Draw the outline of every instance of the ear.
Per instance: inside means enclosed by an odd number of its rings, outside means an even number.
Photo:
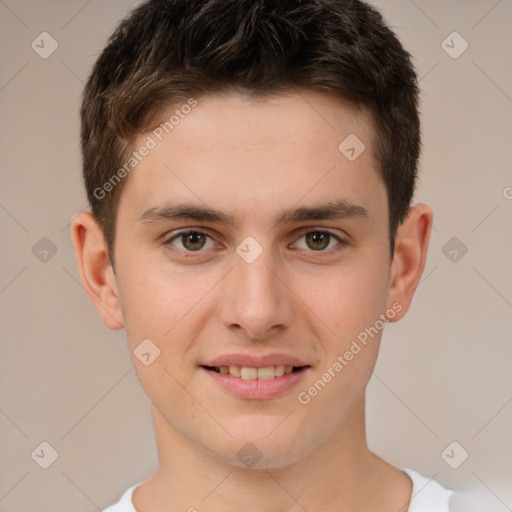
[[[104,324],[111,329],[120,329],[124,327],[124,322],[121,310],[117,285],[108,254],[108,249],[101,229],[91,213],[87,212],[81,212],[73,218],[71,225],[73,245],[79,271],[83,285],[92,303],[98,312]]]
[[[398,229],[396,238],[389,283],[387,306],[398,313],[388,321],[397,321],[403,317],[411,304],[414,293],[424,270],[433,219],[433,213],[429,206],[424,204],[417,204],[409,209],[409,213]],[[392,304],[400,304],[402,308],[392,308]]]

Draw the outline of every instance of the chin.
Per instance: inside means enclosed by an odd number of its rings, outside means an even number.
[[[234,439],[230,439],[228,446],[221,447],[215,454],[229,464],[239,468],[254,470],[286,468],[306,456],[309,451],[305,441],[283,429],[280,435],[275,431],[268,435],[269,430],[259,430],[249,429],[242,435],[236,435]]]
[[[260,470],[284,469],[290,466],[302,458],[303,454],[297,453],[296,449],[273,451],[268,447],[264,447],[260,450],[254,443],[246,443],[241,449],[237,451],[234,457],[231,453],[226,457],[223,457],[229,464],[237,468],[256,472]]]

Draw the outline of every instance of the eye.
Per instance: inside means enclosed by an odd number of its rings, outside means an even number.
[[[180,250],[188,252],[198,252],[205,248],[209,249],[213,248],[214,243],[208,233],[197,230],[185,230],[176,233],[164,242],[165,245],[172,244]],[[211,241],[210,246],[206,247],[208,238]],[[181,246],[182,247],[173,243],[176,239]]]
[[[305,241],[306,247],[299,247],[297,243],[293,244],[300,249],[309,249],[318,252],[328,252],[326,249],[330,246],[333,239],[338,242],[334,246],[335,250],[339,249],[349,244],[344,240],[330,231],[325,231],[312,229],[303,234],[298,240],[304,239]]]
[[[199,253],[204,252],[209,249],[213,249],[216,245],[210,234],[204,231],[193,229],[187,229],[176,232],[165,241],[163,245],[169,245],[173,246],[173,250],[186,253]],[[310,229],[300,237],[291,247],[303,250],[327,253],[336,251],[348,245],[348,242],[337,235],[329,231],[314,229]],[[305,244],[299,242],[304,238]]]

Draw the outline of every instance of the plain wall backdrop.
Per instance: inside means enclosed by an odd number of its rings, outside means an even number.
[[[1,335],[0,414],[0,511],[96,511],[115,501],[128,486],[147,478],[157,465],[149,403],[136,379],[122,331],[109,331],[101,322],[81,285],[71,244],[70,221],[75,213],[88,207],[81,177],[78,112],[81,92],[95,60],[117,22],[137,3],[126,0],[0,0],[0,52],[1,162],[0,211],[1,241],[0,292]],[[512,0],[383,0],[374,2],[414,58],[422,90],[423,151],[420,180],[414,201],[427,203],[434,209],[434,225],[426,268],[409,313],[401,322],[386,326],[378,363],[368,388],[367,427],[370,448],[396,466],[413,468],[451,488],[463,490],[457,510],[496,512],[512,511],[512,57]]]

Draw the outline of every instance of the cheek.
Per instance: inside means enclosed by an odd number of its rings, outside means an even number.
[[[325,352],[322,362],[314,376],[301,390],[303,394],[299,398],[299,404],[309,403],[318,410],[331,411],[330,416],[331,426],[340,424],[363,394],[376,362],[381,337],[385,324],[379,317],[385,312],[387,275],[380,270],[365,265],[357,272],[358,266],[348,267],[336,274],[336,278],[324,279],[324,288],[313,293],[309,290],[310,307],[317,313],[321,323],[315,315],[309,316],[316,325],[321,325],[322,332],[318,334]]]
[[[134,352],[143,340],[148,339],[156,345],[160,353],[155,363],[163,366],[159,378],[169,381],[169,371],[183,384],[189,377],[189,368],[181,362],[192,358],[195,350],[193,341],[197,339],[199,333],[213,312],[212,303],[208,299],[208,292],[219,280],[218,275],[208,275],[171,269],[169,265],[159,265],[149,263],[145,266],[139,263],[136,271],[129,272],[129,265],[124,266],[120,291],[129,347],[135,367],[140,366],[140,362],[135,359]],[[141,372],[140,377],[143,387],[151,388],[153,382],[158,386],[158,378],[154,377],[153,373]]]
[[[329,338],[336,338],[340,343],[356,335],[364,328],[374,324],[380,313],[385,311],[387,292],[387,271],[382,264],[375,261],[371,263],[362,262],[351,265],[341,266],[337,269],[331,271],[323,276],[312,276],[306,279],[301,277],[298,294],[316,319],[316,323],[321,322]]]
[[[141,258],[136,262],[127,258],[119,268],[119,284],[123,314],[131,332],[149,337],[154,336],[160,338],[171,329],[186,312],[188,303],[192,300],[194,294],[193,287],[186,287],[182,276],[175,272],[168,271],[165,266],[156,265]]]
[[[133,362],[139,382],[150,401],[175,429],[182,430],[199,415],[198,410],[199,406],[197,402],[188,391],[188,386],[185,375],[180,374],[179,368],[171,367],[164,349],[158,358],[149,366],[144,366],[133,356]]]

